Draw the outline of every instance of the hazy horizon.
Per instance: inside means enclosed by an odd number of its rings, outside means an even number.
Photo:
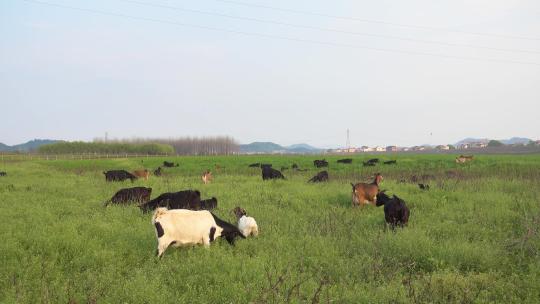
[[[283,145],[305,143],[317,147],[344,147],[348,128],[352,146],[444,144],[454,143],[467,137],[502,139],[513,137],[540,138],[540,37],[540,2],[511,0],[407,1],[356,1],[299,3],[287,1],[262,1],[253,2],[210,0],[145,1],[118,0],[93,2],[60,0],[40,1],[8,0],[0,3],[0,105],[3,113],[0,142],[13,146],[37,138],[90,141],[108,132],[108,138],[209,136],[228,135],[244,144],[256,141],[269,141]]]

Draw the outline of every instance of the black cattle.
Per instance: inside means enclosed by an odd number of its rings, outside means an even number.
[[[395,160],[391,160],[387,161],[382,162],[387,165],[393,164],[397,164],[397,161]]]
[[[163,168],[159,167],[157,169],[153,171],[153,174],[156,176],[161,176],[162,174],[162,169]]]
[[[298,165],[296,163],[292,163],[294,164],[290,167],[293,169],[298,169]]]
[[[174,164],[173,162],[164,161],[163,164],[164,167],[178,167],[179,165],[178,163]]]
[[[153,199],[139,206],[143,212],[147,212],[155,209],[159,207],[165,207],[169,209],[179,209],[200,210],[201,208],[200,192],[196,190],[186,190],[172,193],[164,193]]]
[[[328,181],[328,172],[326,171],[322,171],[318,173],[317,174],[308,181],[309,182],[314,182],[312,183],[319,182],[324,182]]]
[[[375,163],[367,161],[367,162],[365,161],[363,162],[362,162],[364,167],[371,166],[375,166]]]
[[[104,207],[110,204],[127,204],[131,202],[135,202],[140,204],[148,202],[150,199],[152,188],[140,187],[134,187],[132,188],[128,188],[119,190],[112,198],[104,203]]]
[[[405,201],[395,195],[391,198],[387,195],[386,195],[385,191],[382,191],[377,194],[376,206],[380,206],[384,205],[385,220],[391,227],[394,231],[396,224],[403,228],[408,222],[410,212],[408,208],[405,203]]]
[[[274,179],[285,179],[285,178],[280,171],[277,170],[270,167],[262,167],[262,176],[263,180]]]
[[[260,164],[260,167],[263,168],[272,168],[272,164]]]
[[[418,185],[421,190],[429,190],[430,188],[431,187],[427,184],[425,184],[419,183]]]
[[[214,197],[210,198],[212,199],[201,200],[200,203],[200,209],[205,210],[211,210],[217,208],[217,199]]]
[[[379,159],[377,158],[372,158],[374,159],[369,159],[368,162],[374,163],[378,163],[379,161]]]
[[[260,167],[260,163],[252,163],[254,164],[251,164],[247,167]]]
[[[350,164],[352,163],[352,159],[348,158],[347,159],[343,159],[337,160],[337,163]]]
[[[115,181],[123,181],[129,179],[133,182],[137,177],[129,172],[128,172],[124,170],[110,170],[102,173],[105,175],[106,181],[110,182]]]
[[[0,176],[7,176],[7,173],[3,171],[0,171]]]
[[[328,162],[324,159],[322,160],[314,160],[313,162],[315,166],[315,167],[319,168],[324,167],[328,167]]]

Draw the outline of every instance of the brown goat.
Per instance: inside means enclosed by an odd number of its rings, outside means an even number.
[[[136,170],[132,172],[133,174],[134,175],[138,177],[143,178],[147,181],[150,173],[148,170],[144,169],[145,170]]]
[[[377,195],[379,191],[379,185],[383,178],[381,174],[377,173],[374,178],[373,182],[369,184],[365,183],[357,183],[356,185],[351,183],[352,187],[352,202],[353,206],[358,205],[362,206],[369,203],[376,204]]]
[[[208,184],[213,178],[212,173],[208,170],[204,172],[201,177],[204,183],[204,184]]]
[[[460,156],[456,158],[456,163],[465,163],[469,161],[472,161],[474,156],[472,155],[464,156],[466,155],[460,155]]]

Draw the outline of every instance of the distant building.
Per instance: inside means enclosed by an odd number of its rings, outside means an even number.
[[[398,151],[398,147],[396,146],[387,146],[386,148],[386,152],[396,152]]]
[[[378,146],[374,148],[374,151],[379,152],[383,152],[387,150],[383,147]]]
[[[447,145],[439,145],[435,147],[437,148],[435,149],[442,150],[448,150],[451,148]]]

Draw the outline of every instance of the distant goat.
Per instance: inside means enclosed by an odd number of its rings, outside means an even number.
[[[472,161],[474,156],[472,155],[464,156],[466,155],[460,155],[460,156],[456,158],[456,163],[465,163],[471,161]]]
[[[382,191],[377,194],[377,201],[376,205],[380,206],[384,205],[385,220],[391,227],[393,231],[398,224],[402,228],[407,225],[409,218],[410,212],[408,208],[405,203],[405,201],[395,195],[391,198],[385,194],[385,191]]]
[[[313,162],[315,167],[319,168],[324,167],[328,167],[328,162],[324,159],[322,160],[314,160]]]
[[[387,161],[385,161],[382,163],[388,165],[393,164],[397,164],[397,161],[395,160],[391,160]]]
[[[281,172],[270,167],[262,167],[262,178],[263,180],[274,179],[285,179]]]
[[[164,167],[178,167],[179,165],[178,163],[174,164],[173,162],[164,161],[163,164]]]
[[[212,199],[201,200],[200,203],[200,209],[205,210],[212,210],[216,208],[218,203],[216,198],[214,197],[210,198]]]
[[[362,165],[366,167],[369,166],[375,166],[376,164],[372,162],[366,161],[361,162],[364,164]]]
[[[352,202],[353,206],[358,205],[363,205],[371,203],[375,204],[377,200],[377,194],[379,191],[379,185],[383,178],[381,174],[377,173],[374,178],[374,180],[371,184],[363,183],[352,184]]]
[[[146,169],[142,170],[136,170],[132,172],[132,174],[138,177],[143,178],[147,181],[150,174],[151,173],[147,170]]]
[[[0,176],[7,176],[7,173],[3,171],[0,171]]]
[[[258,227],[256,222],[254,218],[249,216],[247,216],[246,210],[240,207],[235,207],[232,211],[235,215],[237,219],[237,226],[240,231],[245,237],[252,236],[257,236],[258,234]]]
[[[213,178],[211,171],[208,170],[204,172],[203,173],[201,177],[202,180],[204,184],[206,184],[210,183],[210,182]]]
[[[116,192],[112,198],[104,203],[104,207],[110,204],[127,204],[131,202],[140,204],[148,202],[150,199],[152,188],[140,187],[135,187],[131,188],[122,189]]]
[[[329,177],[327,171],[322,171],[318,173],[307,182],[311,182],[314,183],[317,182],[327,182]]]
[[[137,177],[129,172],[128,172],[124,170],[110,170],[102,173],[106,176],[105,177],[107,182],[118,181],[123,181],[127,179],[129,179],[133,182]]]
[[[347,159],[343,159],[337,160],[337,163],[350,164],[352,163],[352,159],[348,158]]]
[[[159,167],[155,170],[153,171],[155,172],[153,172],[155,176],[161,176],[162,174],[162,169],[163,168]]]
[[[430,188],[431,187],[427,184],[419,183],[418,185],[421,190],[429,190]]]

